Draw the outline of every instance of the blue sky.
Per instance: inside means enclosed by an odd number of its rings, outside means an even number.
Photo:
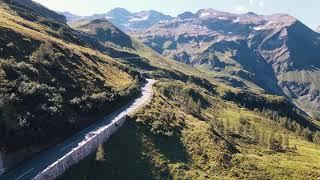
[[[320,5],[320,0],[35,0],[52,9],[62,11],[68,11],[80,15],[90,15],[96,13],[104,13],[116,7],[122,7],[134,12],[144,10],[156,10],[174,16],[185,11],[195,12],[200,9],[207,8],[211,8],[224,11],[236,13],[242,13],[250,11],[260,14],[288,13],[294,16],[311,28],[314,28],[320,25],[320,13],[319,9]]]

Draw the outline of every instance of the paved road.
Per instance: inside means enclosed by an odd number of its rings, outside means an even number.
[[[147,82],[141,90],[142,94],[136,99],[118,110],[107,116],[103,119],[83,130],[74,135],[63,142],[40,154],[33,159],[12,170],[0,177],[1,180],[27,180],[31,179],[52,164],[62,157],[66,154],[70,152],[75,148],[79,146],[79,144],[87,139],[91,134],[99,132],[100,127],[108,126],[111,122],[114,122],[129,114],[133,112],[150,100],[152,96],[152,86],[155,82],[155,80],[148,79]]]

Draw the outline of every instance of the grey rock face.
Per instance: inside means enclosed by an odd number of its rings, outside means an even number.
[[[116,8],[104,14],[97,14],[90,16],[85,17],[75,16],[69,13],[62,13],[67,16],[68,22],[69,22],[73,23],[80,20],[82,21],[85,20],[90,21],[96,19],[105,19],[109,21],[116,26],[122,30],[126,32],[130,32],[132,31],[146,29],[160,22],[168,21],[169,20],[173,19],[171,16],[163,14],[159,12],[151,10],[149,11],[142,11],[133,13],[125,9],[121,8]]]
[[[175,60],[186,63],[203,70],[211,72],[220,72],[226,75],[238,77],[244,81],[249,81],[271,93],[286,96],[298,105],[307,111],[320,111],[319,97],[320,83],[320,35],[303,24],[292,16],[285,14],[277,14],[265,16],[259,15],[253,13],[239,14],[234,14],[218,11],[211,9],[203,9],[194,14],[186,12],[171,20],[164,22],[160,22],[147,29],[134,32],[130,34],[136,37],[159,53]]]

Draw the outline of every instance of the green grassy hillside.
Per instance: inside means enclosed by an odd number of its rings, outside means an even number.
[[[59,179],[67,179],[164,179],[305,179],[317,179],[320,175],[320,147],[318,139],[319,133],[312,133],[305,128],[301,128],[294,120],[279,116],[266,109],[262,111],[245,109],[234,102],[222,100],[217,94],[213,94],[205,89],[200,87],[193,83],[184,83],[180,81],[162,80],[156,84],[154,88],[155,94],[151,104],[130,118],[118,134],[112,137],[110,141],[99,148],[96,154],[93,154],[72,168]]]
[[[23,158],[59,141],[82,128],[86,127],[103,115],[112,111],[139,93],[138,88],[140,81],[140,75],[129,67],[92,48],[87,44],[68,26],[53,19],[46,19],[30,9],[14,1],[0,1],[0,8],[0,124],[0,151],[6,154],[14,153],[21,154]]]
[[[125,125],[109,142],[99,147],[96,153],[87,158],[63,175],[60,179],[226,179],[253,179],[300,179],[304,177],[316,178],[320,175],[318,168],[320,167],[318,156],[320,152],[319,140],[318,126],[307,116],[283,97],[267,94],[261,88],[247,82],[241,87],[235,86],[214,76],[228,77],[220,73],[213,75],[181,63],[165,58],[131,37],[130,48],[119,46],[118,40],[110,38],[109,29],[116,34],[121,34],[120,30],[115,28],[106,21],[92,21],[78,24],[73,27],[90,34],[99,40],[103,40],[105,46],[112,46],[132,54],[125,57],[118,57],[117,60],[125,64],[149,77],[161,79],[154,88],[155,95],[150,105],[131,117]],[[101,37],[103,33],[106,37]]]

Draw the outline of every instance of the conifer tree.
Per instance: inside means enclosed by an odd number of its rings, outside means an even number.
[[[200,97],[197,101],[196,107],[196,111],[199,115],[201,112],[201,102]]]
[[[312,139],[312,133],[309,128],[303,128],[302,132],[301,133],[301,134],[306,140],[311,141]]]
[[[252,134],[253,140],[258,143],[259,143],[260,137],[260,132],[257,128],[253,126]]]
[[[317,144],[320,144],[320,132],[318,131],[314,134],[313,138],[313,142]]]
[[[274,133],[271,133],[270,136],[269,140],[269,144],[268,144],[270,149],[273,150],[275,150],[275,140],[276,142],[274,135]]]
[[[283,149],[281,145],[282,142],[279,141],[282,139],[281,134],[280,136],[276,135],[276,137],[273,132],[270,136],[269,143],[269,148],[272,150],[277,151],[281,151]],[[274,138],[277,137],[278,137],[278,139]]]
[[[297,136],[301,135],[301,128],[300,124],[296,123],[295,124],[295,131],[296,135],[299,135]]]
[[[290,149],[290,147],[289,136],[287,132],[284,137],[284,146],[286,149]]]
[[[99,145],[97,150],[96,153],[96,161],[105,161],[105,154],[104,149],[102,144],[100,145]]]
[[[266,145],[266,132],[263,128],[263,130],[260,137],[260,144],[264,146]]]
[[[278,144],[281,148],[283,144],[283,138],[281,134],[279,134],[277,141],[278,139]]]

